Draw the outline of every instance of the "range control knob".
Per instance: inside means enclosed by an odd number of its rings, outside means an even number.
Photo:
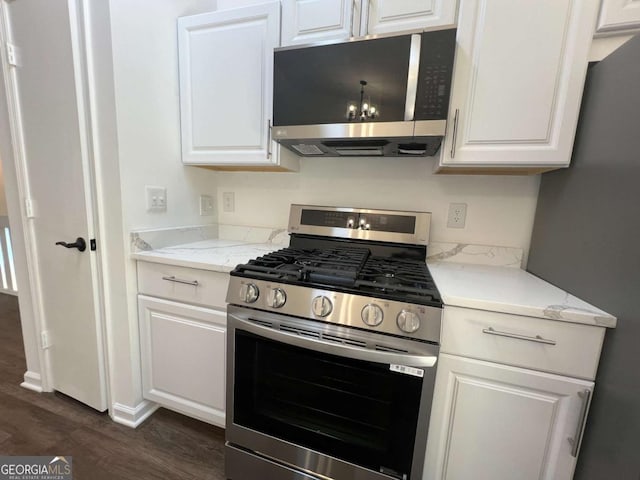
[[[275,308],[279,308],[283,306],[286,302],[287,298],[286,293],[283,289],[279,288],[274,288],[269,291],[267,298],[267,302],[270,307]]]
[[[259,290],[257,286],[251,282],[247,284],[242,284],[240,290],[240,299],[246,303],[255,303],[259,296]]]
[[[384,316],[383,310],[377,305],[373,304],[368,304],[362,309],[361,316],[362,320],[366,325],[374,327],[379,325],[382,323]]]
[[[325,296],[318,296],[313,299],[312,304],[312,310],[315,315],[321,317],[325,317],[329,315],[332,311],[333,307],[331,300]]]
[[[404,332],[409,333],[413,333],[419,329],[420,325],[420,317],[415,313],[407,310],[403,310],[397,315],[397,319],[396,319],[398,327]]]

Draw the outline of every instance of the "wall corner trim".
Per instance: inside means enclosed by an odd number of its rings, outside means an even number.
[[[43,392],[42,381],[40,374],[32,371],[27,371],[24,375],[24,382],[19,385],[26,389],[41,393]]]
[[[134,407],[130,407],[119,403],[114,403],[112,407],[111,416],[112,420],[117,423],[133,428],[137,428],[141,424],[159,408],[158,404],[145,400],[144,400]]]

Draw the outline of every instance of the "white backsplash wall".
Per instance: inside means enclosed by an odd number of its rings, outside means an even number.
[[[422,158],[302,158],[300,173],[241,173],[221,172],[217,174],[218,216],[220,224],[287,227],[290,203],[427,211],[432,212],[430,241],[465,243],[519,247],[528,252],[539,187],[539,176],[524,176],[436,175],[432,174],[434,160]],[[446,228],[449,203],[467,203],[466,227],[462,229]],[[235,192],[235,211],[230,213],[223,212],[222,197],[223,192]]]
[[[215,195],[215,176],[212,171],[196,167],[183,167],[181,159],[177,33],[177,17],[216,10],[216,0],[153,0],[116,0],[111,3],[111,16],[118,137],[124,213],[127,230],[215,223],[215,216],[199,216],[199,194]],[[145,185],[167,187],[167,212],[151,213],[146,211]]]

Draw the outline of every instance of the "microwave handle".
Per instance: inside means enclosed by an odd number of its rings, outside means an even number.
[[[272,147],[272,126],[271,121],[269,118],[267,121],[267,136],[266,153],[266,157],[267,159],[271,159],[272,153],[271,149]]]
[[[421,368],[429,368],[434,367],[437,361],[437,356],[429,356],[405,354],[381,351],[339,344],[335,344],[312,338],[309,338],[259,325],[241,318],[228,312],[228,316],[239,323],[241,329],[259,336],[290,345],[339,356],[382,364],[393,364]]]
[[[409,57],[409,64],[407,80],[405,107],[405,112],[404,121],[413,121],[415,117],[415,109],[417,94],[419,79],[419,73],[421,50],[421,36],[418,34],[412,34],[411,39]]]
[[[350,29],[350,37],[355,37],[359,36],[360,24],[361,24],[360,19],[360,4],[361,0],[352,0],[351,16]],[[358,21],[357,25],[355,24],[356,16],[358,17]],[[359,31],[356,33],[355,28]]]

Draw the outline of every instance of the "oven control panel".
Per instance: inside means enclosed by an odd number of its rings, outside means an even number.
[[[249,307],[254,309],[275,312],[300,318],[305,318],[384,333],[439,343],[442,308],[376,298],[353,294],[247,278],[231,275],[227,297],[227,303]]]

